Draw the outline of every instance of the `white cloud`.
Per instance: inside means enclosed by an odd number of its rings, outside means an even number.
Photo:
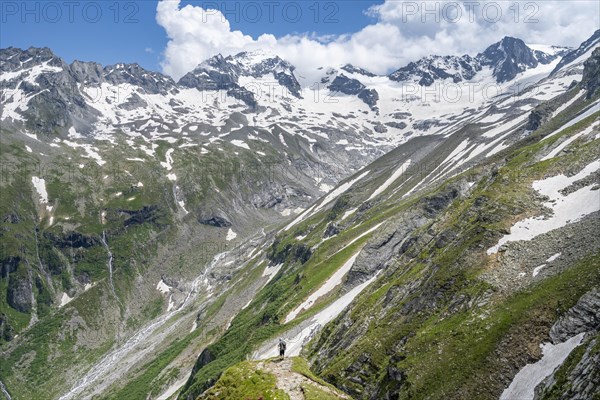
[[[308,75],[320,66],[333,66],[349,63],[383,74],[429,54],[475,54],[505,36],[519,37],[528,43],[576,46],[591,35],[600,24],[600,4],[594,1],[493,2],[489,1],[471,2],[457,2],[449,1],[427,2],[425,11],[422,1],[415,2],[387,0],[383,4],[372,7],[366,12],[377,20],[357,32],[344,35],[318,37],[315,33],[291,34],[278,38],[270,34],[264,34],[255,39],[240,31],[232,30],[229,22],[219,10],[205,10],[199,6],[188,5],[180,7],[180,0],[160,0],[157,7],[156,21],[166,30],[169,41],[164,53],[163,71],[177,79],[193,69],[202,61],[218,53],[225,55],[261,48],[270,50],[291,62],[302,72]]]

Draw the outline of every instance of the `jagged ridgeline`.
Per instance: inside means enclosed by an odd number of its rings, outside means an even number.
[[[382,77],[348,64],[302,72],[276,55],[260,51],[208,59],[178,81],[132,64],[108,66],[78,61],[68,64],[47,49],[0,49],[2,96],[0,211],[0,293],[1,391],[14,399],[280,398],[331,399],[595,398],[598,392],[598,321],[600,274],[599,120],[600,34],[599,30],[577,49],[532,45],[507,37],[475,56],[430,56]],[[278,338],[286,338],[288,360],[274,361]],[[478,89],[488,84],[498,89],[493,96]],[[459,100],[449,101],[447,89],[458,90]],[[444,95],[430,96],[437,86]]]

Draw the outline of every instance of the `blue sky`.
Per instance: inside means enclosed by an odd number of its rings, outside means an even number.
[[[85,61],[96,61],[105,65],[120,62],[136,62],[149,69],[159,71],[163,53],[168,41],[165,29],[156,22],[156,0],[137,1],[123,1],[79,1],[79,6],[71,8],[62,1],[32,1],[25,3],[21,1],[4,1],[0,3],[0,47],[48,47],[68,62],[78,59]],[[181,6],[189,5],[209,7],[216,5],[227,17],[233,30],[239,30],[255,38],[264,33],[270,33],[279,37],[287,34],[306,33],[321,35],[338,35],[357,31],[374,20],[363,12],[370,7],[383,1],[360,1],[321,2],[317,10],[313,1],[292,2],[278,0],[279,6],[270,6],[265,0],[250,4],[237,1],[221,1],[182,1]],[[290,22],[295,20],[296,5],[300,5],[302,15],[297,22]]]

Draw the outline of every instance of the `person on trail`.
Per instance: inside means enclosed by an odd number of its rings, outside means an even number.
[[[279,347],[279,355],[281,360],[283,360],[285,353],[286,347],[286,343],[283,338],[279,338],[278,349]]]

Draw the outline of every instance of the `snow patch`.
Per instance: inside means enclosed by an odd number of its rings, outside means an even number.
[[[171,287],[166,284],[162,278],[158,283],[156,287],[157,290],[164,294],[169,293],[171,289]]]
[[[61,299],[61,301],[59,307],[62,307],[67,304],[73,300],[66,292],[63,292]]]
[[[171,148],[165,152],[165,162],[161,162],[160,164],[168,171],[170,171],[172,170],[173,162],[172,153],[175,151],[173,150],[175,149]]]
[[[234,240],[237,236],[237,233],[235,232],[230,228],[227,233],[226,238],[227,242],[228,241]]]
[[[89,144],[81,144],[66,140],[62,140],[66,145],[73,148],[82,148],[86,154],[84,157],[94,159],[99,166],[102,166],[107,163],[102,158],[98,152],[98,149]]]
[[[307,343],[320,328],[335,318],[369,285],[377,278],[377,275],[355,287],[311,318],[308,325],[292,338],[289,338],[285,341],[288,343],[286,355],[291,357],[299,355],[305,343]],[[277,346],[273,343],[272,347],[270,344],[262,351],[257,352],[253,357],[255,359],[265,359],[278,356]]]
[[[283,265],[284,264],[277,264],[277,265],[269,267],[269,266],[266,267],[262,275],[264,277],[268,277],[268,279],[265,285],[270,282],[279,271]]]
[[[293,214],[298,214],[304,211],[304,209],[300,207],[299,207],[295,209],[285,209],[279,213],[283,216],[289,216]]]
[[[231,143],[232,144],[238,147],[243,148],[249,150],[250,150],[250,148],[247,143],[241,140],[232,140]]]
[[[543,357],[537,362],[533,364],[528,364],[520,370],[514,378],[509,387],[503,391],[500,400],[512,400],[516,399],[525,400],[533,400],[535,387],[540,384],[543,380],[554,372],[565,360],[574,349],[580,345],[585,333],[581,333],[564,342],[554,345],[550,343],[546,343],[542,345]]]
[[[341,221],[345,220],[347,218],[351,215],[355,213],[358,209],[359,208],[354,208],[345,212],[340,220]]]
[[[534,268],[533,273],[532,271],[532,276],[534,277],[538,275],[541,270],[545,267],[546,267],[547,264],[543,264],[539,266]]]
[[[334,200],[353,186],[357,182],[362,179],[370,173],[370,171],[365,171],[359,176],[340,185],[326,196],[323,199],[319,204],[311,207],[288,225],[284,229],[285,232],[304,219],[312,215]]]
[[[68,131],[68,135],[70,138],[79,139],[84,137],[76,131],[74,127],[70,127]]]
[[[371,200],[376,197],[382,193],[401,176],[406,172],[411,163],[410,158],[400,166],[400,167],[396,169],[390,177],[379,187],[375,190],[367,200],[367,201]]]
[[[33,176],[32,179],[32,183],[38,193],[40,201],[40,203],[45,204],[49,203],[48,202],[48,192],[47,194],[45,179]]]
[[[169,297],[169,301],[167,309],[167,313],[168,312],[174,309],[175,305],[173,298],[173,294],[172,293]]]
[[[561,143],[549,153],[540,160],[543,161],[556,157],[560,152],[566,148],[572,143],[581,137],[598,130],[596,125],[596,127],[589,126],[589,127],[582,131],[568,138]]]
[[[322,192],[327,193],[331,191],[334,187],[334,186],[323,183],[321,183],[319,187],[319,190]]]
[[[190,213],[189,212],[185,207],[185,202],[182,200],[178,201],[178,203],[179,205],[185,213],[186,215]]]
[[[517,222],[511,229],[510,233],[502,237],[496,245],[487,250],[488,255],[496,254],[503,244],[513,241],[528,241],[540,235],[578,221],[587,215],[600,210],[600,203],[598,199],[598,191],[593,189],[594,185],[587,186],[565,196],[560,193],[561,190],[599,170],[600,166],[600,160],[596,160],[588,165],[579,173],[571,177],[560,175],[533,182],[532,187],[542,195],[548,197],[549,201],[543,203],[545,207],[550,208],[554,213],[545,220],[543,216],[528,218]]]
[[[297,317],[302,311],[310,309],[318,299],[326,295],[336,287],[341,284],[344,276],[349,272],[360,252],[360,249],[336,271],[319,289],[314,292],[302,303],[287,315],[284,323],[288,323]]]

